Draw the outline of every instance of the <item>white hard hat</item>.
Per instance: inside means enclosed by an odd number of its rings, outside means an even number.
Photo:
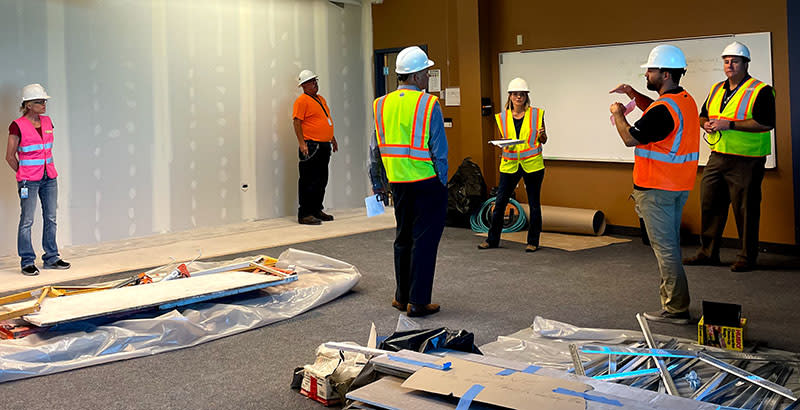
[[[308,81],[314,79],[318,78],[318,75],[317,75],[310,70],[305,70],[301,71],[298,76],[298,86],[299,86]]]
[[[38,84],[30,84],[23,87],[22,92],[22,103],[27,101],[43,99],[46,100],[51,98],[45,91],[42,85]]]
[[[687,66],[684,54],[679,47],[671,45],[658,45],[651,50],[648,60],[646,64],[641,65],[642,68],[684,68]]]
[[[417,46],[412,46],[404,49],[397,55],[395,72],[399,74],[409,74],[421,71],[434,65],[433,61],[429,59],[426,53],[422,49]]]
[[[721,55],[722,57],[729,56],[739,56],[745,58],[748,62],[751,60],[749,51],[748,47],[741,43],[736,41],[735,41],[730,44],[726,46]]]
[[[507,92],[509,93],[517,91],[518,92],[530,92],[527,82],[523,79],[518,77],[513,79],[509,82]]]

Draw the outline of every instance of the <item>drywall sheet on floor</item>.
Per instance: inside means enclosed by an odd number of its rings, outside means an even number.
[[[295,316],[329,302],[343,295],[357,284],[361,275],[356,267],[348,263],[318,254],[290,249],[281,254],[276,266],[284,269],[293,264],[299,276],[298,281],[224,299],[224,303],[201,303],[172,310],[156,315],[150,311],[105,324],[82,321],[56,327],[55,331],[33,335],[17,340],[0,340],[0,382],[22,379],[185,348],[236,334]],[[236,260],[213,263],[194,263],[193,267],[205,269],[254,259],[250,256]]]
[[[544,248],[555,248],[567,251],[577,251],[601,247],[619,243],[629,242],[631,239],[618,238],[607,236],[596,236],[574,235],[546,232],[542,232],[540,236],[540,246]],[[527,243],[527,229],[522,231],[502,234],[501,241],[510,241],[525,244]],[[480,233],[477,236],[487,237],[487,233]]]
[[[450,369],[445,370],[423,367],[410,376],[402,385],[404,387],[438,394],[462,397],[477,385],[480,389],[473,401],[517,409],[557,409],[580,410],[585,409],[585,399],[579,396],[592,388],[584,383],[559,379],[521,372],[516,372],[505,375],[498,375],[503,369],[446,356],[436,364],[451,363]],[[576,394],[567,394],[561,392],[570,392]]]
[[[37,326],[52,326],[56,324],[161,306],[168,304],[177,305],[199,302],[229,295],[255,290],[269,286],[296,280],[296,276],[288,280],[276,276],[246,272],[227,272],[172,280],[165,282],[160,282],[62,297],[44,299],[39,312],[24,316],[23,319]]]

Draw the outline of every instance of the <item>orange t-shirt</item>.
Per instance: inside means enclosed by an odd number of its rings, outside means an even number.
[[[315,96],[319,99],[319,103],[312,97],[304,93],[295,100],[293,108],[293,118],[300,120],[303,133],[304,139],[322,142],[330,142],[334,135],[333,121],[330,115],[330,111],[324,98],[318,94]]]

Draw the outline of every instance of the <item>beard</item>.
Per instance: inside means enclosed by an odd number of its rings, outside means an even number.
[[[660,88],[660,86],[650,81],[649,77],[646,81],[646,88],[651,91],[658,91]]]

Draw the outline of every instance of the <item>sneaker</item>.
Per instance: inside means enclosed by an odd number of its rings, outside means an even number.
[[[307,215],[309,216],[301,217],[303,218],[298,217],[298,223],[300,224],[313,225],[321,225],[321,220],[312,215]]]
[[[682,261],[683,264],[688,266],[705,265],[713,266],[721,264],[719,258],[713,258],[699,252],[697,255],[690,257],[684,258]]]
[[[21,269],[22,274],[26,276],[35,276],[39,275],[39,271],[37,267],[35,265],[31,264],[26,266]]]
[[[689,324],[691,318],[689,312],[687,311],[676,313],[670,313],[665,310],[653,312],[644,312],[643,315],[647,320],[652,321],[664,322],[668,323],[677,324]]]
[[[45,264],[44,267],[46,269],[69,269],[71,266],[71,264],[61,259],[60,259],[55,262],[51,264]]]
[[[334,219],[335,218],[331,215],[327,214],[322,211],[320,211],[313,216],[322,221],[333,221]]]

